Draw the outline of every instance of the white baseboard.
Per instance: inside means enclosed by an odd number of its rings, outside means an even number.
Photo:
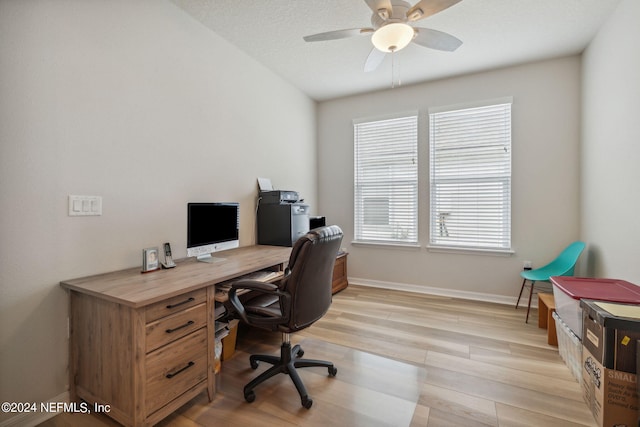
[[[34,427],[55,416],[59,413],[53,412],[40,411],[40,402],[36,402],[37,410],[33,412],[24,412],[19,414],[0,423],[0,427],[11,427],[15,426],[26,427]],[[47,404],[52,403],[70,403],[70,393],[67,391],[43,403]]]
[[[421,285],[382,281],[360,278],[348,277],[349,284],[379,288],[395,290],[447,297],[470,300],[488,302],[506,305],[511,305],[515,306],[517,297],[466,291],[425,286]],[[526,309],[527,296],[523,295],[520,303],[524,302],[524,308]],[[537,298],[533,298],[531,308],[537,307]]]

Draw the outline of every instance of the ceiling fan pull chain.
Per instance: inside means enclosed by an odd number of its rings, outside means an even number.
[[[400,63],[398,59],[397,70],[396,69],[397,76],[398,86],[399,88],[402,84],[401,79],[401,74]]]
[[[399,63],[396,64],[396,57],[395,50],[391,50],[391,68],[392,66],[391,75],[391,88],[395,88],[396,84],[395,85],[396,77],[398,82],[397,86],[400,87],[401,85],[400,70]]]
[[[392,68],[391,77],[391,85],[392,89],[395,88],[395,51],[393,50],[391,50],[391,64]]]

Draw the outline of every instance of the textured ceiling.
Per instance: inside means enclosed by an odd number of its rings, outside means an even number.
[[[302,36],[340,29],[370,27],[371,11],[363,0],[171,0],[203,24],[316,100],[323,100],[387,88],[399,82],[403,85],[538,60],[581,53],[620,0],[465,0],[434,16],[418,21],[415,25],[446,32],[462,40],[464,44],[454,52],[440,52],[412,44],[395,54],[392,61],[390,53],[375,72],[363,72],[364,63],[372,47],[369,36],[310,43],[304,41]]]

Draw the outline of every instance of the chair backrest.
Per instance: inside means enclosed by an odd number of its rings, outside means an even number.
[[[332,290],[331,286],[335,261],[342,239],[343,234],[340,227],[333,225],[313,229],[295,242],[291,253],[288,267],[290,272],[283,281],[282,289],[287,291],[292,297],[288,329],[294,331],[305,328],[323,316],[330,307],[332,296]]]
[[[577,241],[572,243],[560,253],[558,257],[550,263],[548,265],[549,270],[555,272],[551,275],[558,276],[572,276],[574,273],[575,266],[580,255],[585,247],[585,243],[581,241]]]

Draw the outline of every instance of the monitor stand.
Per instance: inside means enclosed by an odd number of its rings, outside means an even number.
[[[196,257],[197,261],[209,263],[214,263],[221,262],[226,260],[226,258],[213,257],[211,254],[202,254],[204,255],[199,255]]]

